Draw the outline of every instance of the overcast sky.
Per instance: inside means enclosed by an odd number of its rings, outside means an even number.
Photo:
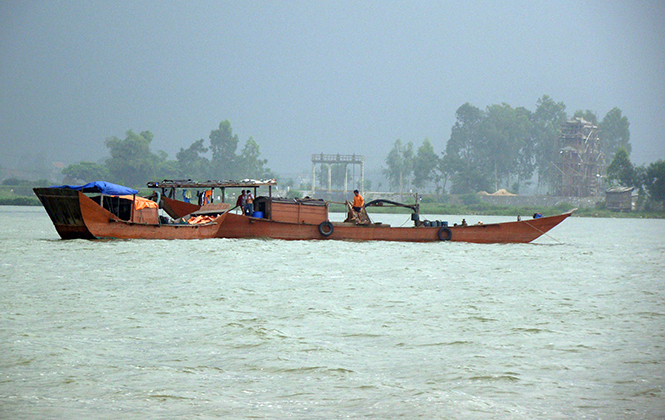
[[[22,156],[44,152],[48,161],[70,163],[107,157],[106,137],[123,137],[127,130],[154,132],[152,151],[163,150],[174,160],[177,151],[208,134],[227,118],[243,143],[250,135],[258,142],[270,168],[279,173],[311,170],[311,153],[364,154],[370,167],[380,167],[396,138],[420,144],[429,137],[438,153],[444,149],[459,106],[467,101],[480,108],[503,102],[535,110],[536,102],[544,93],[566,104],[568,115],[579,109],[595,110],[600,120],[612,107],[619,107],[630,122],[633,161],[640,164],[665,158],[665,1],[420,1],[416,2],[356,1],[12,1],[0,0],[0,164],[6,168],[19,166]]]

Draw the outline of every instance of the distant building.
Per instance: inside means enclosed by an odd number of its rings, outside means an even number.
[[[353,154],[354,155],[326,154],[320,153],[322,154],[313,154],[311,159],[312,163],[312,194],[314,194],[316,187],[316,165],[320,164],[323,171],[323,165],[327,165],[328,176],[327,183],[327,191],[332,192],[332,165],[343,165],[345,173],[344,186],[344,192],[348,192],[348,175],[347,166],[352,164],[355,169],[355,165],[360,165],[360,182],[359,187],[361,193],[364,194],[365,190],[365,156]],[[355,185],[352,189],[351,190],[355,189]]]
[[[613,211],[623,212],[624,211],[632,211],[632,191],[635,189],[632,187],[613,187],[606,190],[605,205],[606,209]]]
[[[606,166],[605,157],[600,148],[599,130],[597,126],[581,118],[573,118],[565,123],[561,129],[561,148],[559,152],[560,158],[557,165],[560,180],[556,195],[560,196],[579,197],[600,196],[602,192],[602,179]]]

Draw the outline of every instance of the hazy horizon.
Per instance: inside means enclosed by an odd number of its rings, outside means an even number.
[[[616,106],[629,118],[633,163],[642,164],[665,158],[663,101],[665,97],[665,3],[658,1],[632,2],[564,1],[545,3],[514,1],[505,3],[424,1],[413,4],[387,2],[207,2],[133,2],[0,2],[0,139],[3,168],[21,169],[23,156],[43,154],[46,161],[73,163],[83,160],[96,161],[109,154],[103,140],[115,136],[122,138],[127,130],[149,130],[155,135],[150,149],[165,151],[173,160],[177,151],[208,135],[222,120],[229,120],[242,145],[251,135],[257,142],[269,168],[278,173],[311,170],[311,153],[365,154],[368,168],[380,168],[395,139],[419,145],[428,137],[439,154],[445,147],[458,107],[468,101],[481,109],[500,102],[535,110],[537,100],[545,94],[566,105],[568,115],[579,109],[591,109],[600,119]]]

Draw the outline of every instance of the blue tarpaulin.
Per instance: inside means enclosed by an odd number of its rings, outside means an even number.
[[[52,186],[49,188],[62,188],[82,191],[83,192],[98,192],[107,195],[130,195],[137,194],[138,190],[133,189],[119,185],[103,181],[96,181],[83,185],[70,185]]]

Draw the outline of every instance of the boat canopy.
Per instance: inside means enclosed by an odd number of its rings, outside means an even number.
[[[164,180],[160,182],[148,182],[147,185],[150,188],[183,188],[200,189],[223,188],[256,188],[264,186],[272,187],[278,185],[275,179],[264,180],[246,179],[239,181],[212,181],[200,182],[189,180]]]
[[[52,186],[49,188],[54,188],[69,189],[92,193],[97,192],[107,195],[133,195],[138,193],[138,190],[104,181],[96,181],[83,185],[68,185]]]
[[[122,195],[118,197],[129,200],[133,200],[134,204],[135,210],[140,210],[146,208],[152,208],[157,209],[159,208],[158,203],[149,199],[143,197],[132,195]]]
[[[272,187],[278,185],[275,179],[262,180],[246,179],[239,181],[220,181],[210,180],[203,182],[199,182],[189,179],[185,180],[164,180],[160,182],[148,182],[147,185],[149,188],[162,190],[162,194],[166,195],[166,190],[170,188],[173,195],[176,189],[198,189],[209,190],[211,196],[214,188],[221,188],[221,201],[225,203],[225,191],[228,187],[237,189],[244,188],[253,188],[255,196],[257,193],[257,189],[261,187],[268,187],[268,196],[272,198]]]

